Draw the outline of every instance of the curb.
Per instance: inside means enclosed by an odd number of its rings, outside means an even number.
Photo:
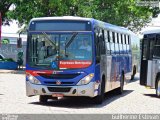
[[[25,73],[24,69],[23,71],[11,70],[0,70],[0,75],[1,73],[6,74],[10,74],[8,73],[15,74],[25,74]]]

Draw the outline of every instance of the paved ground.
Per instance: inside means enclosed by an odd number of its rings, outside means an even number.
[[[125,90],[123,95],[115,95],[114,92],[111,92],[106,95],[106,99],[102,105],[95,105],[92,101],[91,99],[81,98],[67,98],[56,101],[50,101],[46,104],[40,104],[38,101],[38,97],[27,97],[25,94],[25,75],[23,74],[0,73],[0,114],[7,113],[13,113],[11,114],[20,113],[18,114],[25,113],[30,114],[30,113],[34,114],[35,113],[39,114],[44,113],[48,114],[50,113],[54,114],[55,113],[74,113],[72,114],[79,113],[132,113],[160,113],[160,99],[155,96],[155,90],[151,89],[147,89],[144,87],[139,85],[139,79],[138,74],[136,78],[134,81],[126,85],[125,86]]]

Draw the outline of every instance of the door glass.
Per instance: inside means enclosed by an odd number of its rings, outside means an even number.
[[[149,51],[149,58],[151,61],[153,54],[154,43],[154,39],[153,37],[150,41],[150,45],[149,48],[150,46]]]
[[[146,60],[147,58],[147,52],[148,44],[146,43],[148,43],[147,39],[144,39],[143,48],[143,60]]]

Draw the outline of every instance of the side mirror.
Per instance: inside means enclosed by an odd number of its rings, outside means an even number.
[[[100,63],[100,56],[96,56],[96,64]]]
[[[17,48],[22,48],[22,38],[19,37],[17,40]]]

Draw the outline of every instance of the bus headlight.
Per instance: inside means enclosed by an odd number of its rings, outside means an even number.
[[[27,77],[30,82],[34,84],[41,84],[41,82],[33,76],[29,74],[26,74]]]
[[[94,76],[94,74],[92,73],[88,75],[81,79],[77,84],[78,85],[83,85],[87,84],[91,81]]]

